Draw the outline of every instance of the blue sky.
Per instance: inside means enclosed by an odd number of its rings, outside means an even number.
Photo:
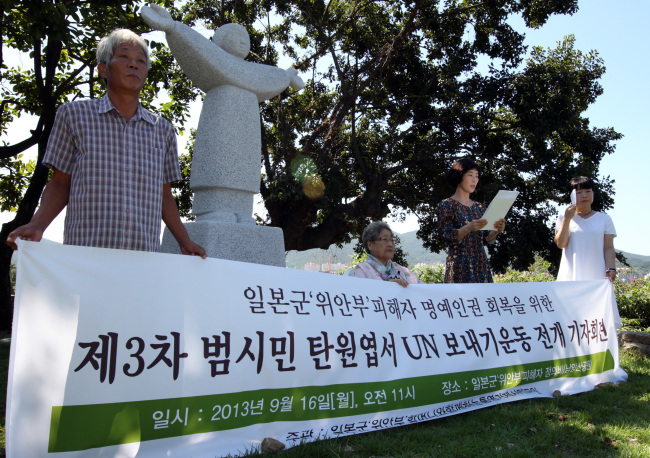
[[[576,37],[576,48],[586,52],[596,50],[603,59],[607,70],[601,81],[604,92],[589,109],[586,115],[594,127],[612,127],[625,137],[616,143],[616,152],[601,162],[601,175],[610,175],[615,181],[615,206],[607,212],[613,217],[618,236],[615,240],[615,248],[629,252],[650,256],[650,237],[645,234],[650,225],[650,210],[645,208],[648,191],[642,186],[646,179],[645,173],[650,167],[650,159],[647,153],[650,137],[649,117],[647,111],[650,101],[649,77],[650,73],[647,26],[650,10],[650,0],[580,0],[578,12],[571,16],[554,16],[539,30],[526,29],[526,44],[553,47],[567,35],[572,34]],[[46,232],[45,237],[60,242],[62,238],[62,219],[60,216]],[[417,224],[412,217],[404,223],[390,223],[394,230],[400,233],[417,229]],[[3,214],[0,218],[0,224],[12,219],[11,215]],[[523,22],[514,22],[520,30],[524,28]]]

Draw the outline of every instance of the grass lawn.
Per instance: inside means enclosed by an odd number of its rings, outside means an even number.
[[[514,402],[420,424],[301,445],[278,453],[282,457],[412,457],[449,456],[485,457],[496,456],[534,457],[543,456],[581,456],[588,457],[609,456],[650,457],[650,360],[634,352],[621,351],[621,365],[629,375],[628,383],[604,386],[590,392],[551,399],[538,399]],[[2,405],[0,457],[4,457],[5,398],[9,352],[9,343],[0,343],[0,370]]]

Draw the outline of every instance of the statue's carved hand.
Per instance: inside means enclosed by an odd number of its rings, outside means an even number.
[[[151,27],[155,29],[167,32],[173,28],[175,22],[168,11],[159,5],[152,4],[146,5],[141,9],[140,13],[145,22]]]
[[[290,79],[290,87],[297,90],[304,88],[305,84],[298,74],[297,70],[294,68],[289,68],[285,70],[288,75]]]

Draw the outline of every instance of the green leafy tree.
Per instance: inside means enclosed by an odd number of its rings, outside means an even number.
[[[61,104],[84,97],[94,98],[103,95],[104,86],[96,71],[95,52],[97,41],[115,28],[124,27],[141,33],[150,31],[137,14],[141,2],[136,1],[23,0],[0,2],[0,34],[2,38],[2,53],[0,57],[0,90],[2,94],[0,109],[0,129],[3,139],[0,149],[0,171],[2,175],[0,206],[2,210],[15,211],[15,220],[2,225],[0,236],[0,329],[8,329],[11,324],[11,302],[10,263],[12,251],[4,242],[13,229],[28,222],[35,212],[40,196],[49,176],[48,169],[41,164],[57,108]],[[153,43],[152,67],[149,73],[148,82],[141,95],[142,102],[177,125],[182,125],[187,115],[187,104],[199,94],[184,77],[167,49],[158,43]],[[25,114],[34,115],[34,126],[15,142],[9,144],[6,137],[14,119]],[[15,67],[6,57],[11,54],[19,54],[32,63],[26,68]],[[21,154],[32,147],[37,147],[37,159],[35,163],[21,161]],[[168,96],[158,104],[154,103],[160,89],[165,89]],[[159,2],[170,8],[172,1]]]
[[[370,221],[413,212],[420,220],[419,236],[432,251],[445,249],[437,235],[436,205],[454,192],[444,183],[444,173],[458,157],[473,156],[485,171],[475,198],[487,202],[502,188],[518,190],[520,195],[508,218],[508,227],[495,246],[489,247],[493,269],[501,273],[508,265],[526,270],[536,252],[557,264],[560,252],[553,247],[551,224],[557,214],[552,203],[567,203],[569,177],[580,174],[591,175],[599,184],[596,199],[604,210],[612,206],[612,179],[598,177],[600,159],[614,151],[613,142],[622,137],[611,128],[591,127],[584,113],[602,91],[599,80],[606,68],[596,51],[584,53],[575,49],[573,36],[566,37],[555,49],[534,48],[527,62],[524,35],[509,26],[508,17],[520,13],[528,27],[541,27],[552,14],[571,14],[577,11],[577,0],[545,2],[525,0],[370,1],[333,1],[268,0],[260,2],[196,1],[184,5],[184,20],[189,23],[203,17],[216,25],[229,19],[244,24],[252,35],[251,60],[276,66],[279,53],[292,59],[308,83],[301,92],[288,91],[262,105],[262,168],[261,193],[268,213],[259,222],[283,228],[286,250],[305,250],[349,242]]]
[[[596,199],[604,210],[612,206],[612,179],[597,176],[602,157],[613,152],[613,142],[621,136],[611,128],[593,128],[582,114],[603,90],[598,82],[605,69],[597,53],[575,50],[573,37],[568,37],[554,49],[536,48],[525,63],[524,35],[509,26],[508,17],[520,13],[528,27],[540,27],[553,15],[577,12],[577,0],[536,1],[526,0],[415,0],[411,1],[315,0],[200,0],[181,3],[173,15],[187,24],[216,27],[228,22],[240,22],[250,32],[252,61],[277,66],[280,54],[293,60],[308,84],[301,92],[287,91],[261,106],[263,172],[260,188],[268,214],[258,220],[283,229],[286,249],[304,250],[349,242],[372,220],[413,212],[420,220],[419,236],[432,251],[444,249],[436,233],[435,209],[439,201],[453,193],[444,182],[444,173],[456,158],[472,155],[485,170],[476,198],[486,202],[501,188],[518,190],[521,194],[508,218],[508,227],[490,251],[492,267],[499,273],[509,265],[520,270],[527,268],[536,253],[557,262],[549,225],[556,215],[552,202],[568,202],[567,182],[572,175],[587,174],[599,181]],[[80,2],[27,1],[10,5],[18,13],[8,17],[5,5],[2,29],[4,46],[22,43],[24,53],[33,49],[41,76],[13,84],[14,89],[41,108],[56,93],[35,89],[38,84],[51,88],[60,81],[73,80],[93,71],[75,73],[74,64],[93,46],[74,46],[84,35],[67,21],[87,21],[91,30],[99,30],[112,20],[102,2],[82,2],[74,17],[38,8],[43,4],[55,9]],[[28,221],[47,176],[37,165],[14,225]],[[114,20],[137,29],[143,25],[133,14],[133,3],[121,2]],[[179,74],[161,77],[165,88],[174,91],[188,81]],[[187,213],[191,207],[191,191],[178,189],[179,205]],[[166,75],[176,67],[167,53],[159,70]],[[33,108],[33,112],[50,122],[54,109]],[[182,124],[182,109],[165,115]],[[47,64],[46,55],[67,56]],[[48,107],[54,108],[64,95],[57,95]],[[57,39],[59,49],[77,49],[71,53],[56,52]],[[34,38],[56,33],[56,40]],[[54,19],[63,15],[68,19],[58,23]],[[10,76],[3,67],[3,83]],[[2,121],[10,116],[4,107]]]

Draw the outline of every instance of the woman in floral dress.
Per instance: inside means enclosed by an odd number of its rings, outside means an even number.
[[[470,194],[476,189],[480,176],[480,168],[475,162],[466,157],[455,162],[447,173],[446,178],[449,184],[457,189],[454,195],[440,203],[437,210],[437,216],[440,236],[447,246],[447,254],[444,283],[489,283],[493,282],[484,248],[485,244],[495,243],[496,236],[505,229],[505,220],[501,219],[494,223],[494,230],[482,230],[487,223],[482,217],[486,209],[484,205],[470,199]]]

